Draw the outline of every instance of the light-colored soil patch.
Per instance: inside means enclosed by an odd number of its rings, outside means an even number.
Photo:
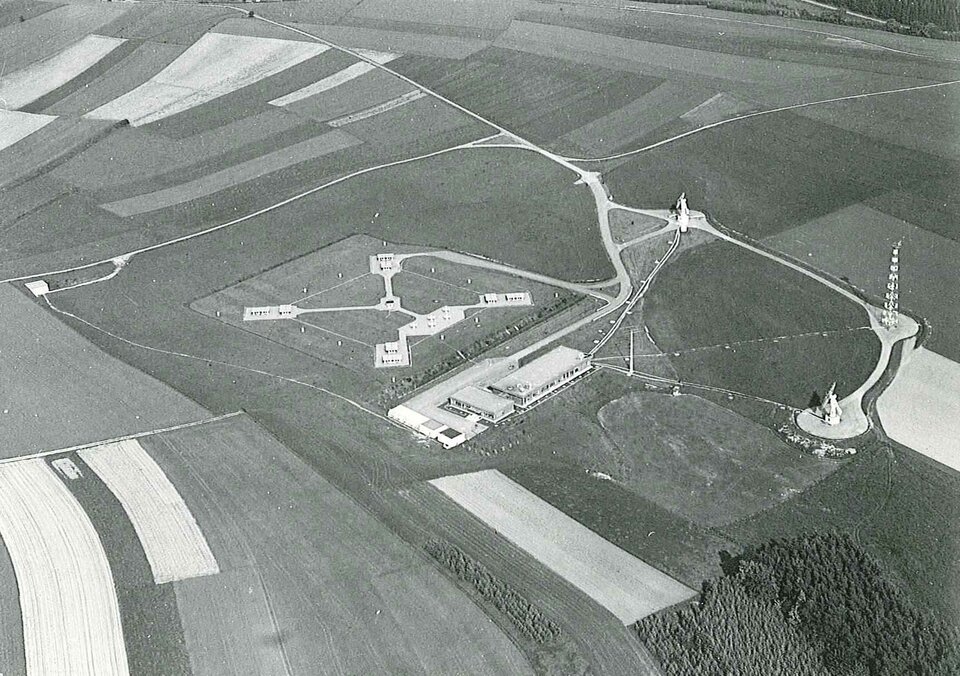
[[[756,107],[725,92],[720,92],[683,114],[680,118],[695,126],[701,126],[710,124],[754,110]]]
[[[159,584],[194,577],[215,574],[219,571],[216,561],[193,516],[175,487],[136,439],[98,446],[79,451],[80,457],[103,481],[120,502],[137,533],[152,571],[155,582]]]
[[[146,124],[181,112],[261,80],[326,51],[326,46],[295,41],[225,35],[212,32],[203,36],[167,67],[141,86],[89,113],[90,118],[128,119],[133,126]]]
[[[42,459],[8,463],[0,467],[0,532],[12,559],[18,582],[23,623],[27,672],[35,674],[67,674],[98,676],[127,675],[128,668],[117,597],[109,564],[98,534],[81,506]]]
[[[0,150],[12,145],[53,121],[55,116],[26,113],[0,109]]]
[[[688,395],[677,397],[641,392],[631,394],[604,405],[597,414],[600,425],[619,449],[621,464],[618,479],[626,486],[663,507],[702,525],[717,526],[737,520],[788,499],[838,467],[833,461],[820,460],[785,444],[774,433],[735,413],[699,397]],[[636,359],[638,370],[646,371],[649,358]]]
[[[210,414],[180,394],[141,372],[106,355],[13,286],[4,284],[0,289],[0,356],[0,381],[3,385],[4,400],[0,405],[0,456],[7,457],[95,441],[205,418]]]
[[[125,40],[95,35],[89,35],[54,56],[0,78],[0,106],[11,109],[19,108],[58,88],[83,72],[126,41]]]
[[[409,92],[412,88],[410,84],[381,70],[376,70],[347,81],[337,87],[334,91],[322,92],[287,105],[286,110],[320,121],[326,121],[377,105]]]
[[[885,430],[894,439],[947,466],[960,472],[960,364],[924,348],[907,353],[894,381],[878,400],[877,409]]]
[[[4,74],[12,73],[55,55],[131,10],[134,5],[123,3],[70,4],[52,9],[23,23],[15,22],[0,28],[0,55],[4,64]],[[1,103],[0,107],[10,107]]]
[[[163,68],[168,65],[184,51],[185,47],[180,45],[145,42],[119,63],[109,69],[97,79],[60,100],[46,110],[47,113],[62,115],[83,115],[130,91],[158,73]]]
[[[692,597],[695,592],[609,542],[495,470],[488,470],[474,473],[440,478],[430,482],[475,516],[605,607],[626,624]]]
[[[285,106],[337,87],[375,69],[375,65],[365,62],[357,62],[331,75],[284,96],[270,101],[270,105]],[[396,54],[377,52],[369,52],[368,56],[379,63],[386,63],[398,57]]]
[[[190,182],[162,190],[102,205],[101,207],[123,217],[146,213],[201,198],[293,165],[347,148],[360,143],[358,139],[344,132],[332,131],[328,133],[208,175]]]

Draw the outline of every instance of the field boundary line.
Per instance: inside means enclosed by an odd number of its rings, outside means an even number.
[[[696,128],[640,148],[607,156],[592,158],[563,158],[570,162],[588,163],[609,161],[628,157],[657,148],[693,135],[705,131],[735,122],[766,115],[819,105],[928,89],[955,85],[960,83],[960,79],[943,82],[939,82],[881,91],[863,93],[795,104],[749,113]]]
[[[106,444],[139,439],[160,434],[182,430],[230,419],[243,414],[242,410],[232,412],[213,417],[172,426],[134,433],[117,437],[55,449],[41,451],[30,454],[8,458],[0,459],[0,465],[40,458],[63,453],[70,453],[92,448]]]

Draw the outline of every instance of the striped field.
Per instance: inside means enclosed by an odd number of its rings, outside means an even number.
[[[133,525],[144,550],[157,584],[218,573],[218,565],[195,519],[176,488],[136,439],[131,439],[79,451],[80,457],[103,481],[120,502]]]
[[[121,623],[119,606],[107,557],[97,532],[78,502],[42,458],[3,464],[0,468],[0,533],[12,560],[18,584],[28,674],[68,674],[72,676],[124,676],[129,673]]]
[[[695,592],[669,576],[609,542],[496,470],[486,470],[473,473],[439,478],[430,482],[462,507],[606,608],[626,625],[657,611],[695,596]]]

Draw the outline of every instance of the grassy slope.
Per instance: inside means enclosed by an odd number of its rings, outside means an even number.
[[[757,395],[802,408],[808,406],[811,395],[836,379],[841,396],[857,388],[875,366],[880,344],[869,331],[848,331],[836,334],[737,345],[725,350],[724,344],[867,326],[867,318],[863,309],[810,278],[729,243],[716,242],[683,253],[661,272],[647,297],[644,309],[654,339],[664,352],[682,352],[670,359],[684,379]],[[683,352],[698,347],[711,349]]]

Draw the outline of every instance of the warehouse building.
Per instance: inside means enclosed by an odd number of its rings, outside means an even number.
[[[477,415],[482,419],[495,423],[502,420],[514,412],[514,401],[508,399],[476,386],[471,385],[460,390],[448,398],[447,405],[451,408],[469,414]]]
[[[571,348],[560,346],[541,356],[490,385],[490,389],[496,393],[508,396],[520,407],[529,406],[590,369],[591,365],[589,356]]]

